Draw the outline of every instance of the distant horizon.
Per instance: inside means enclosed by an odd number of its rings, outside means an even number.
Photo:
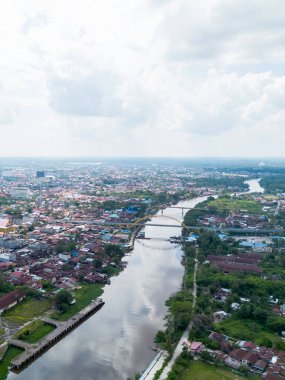
[[[84,161],[89,160],[93,161],[116,160],[163,160],[167,160],[169,161],[174,160],[181,161],[185,160],[190,161],[208,161],[212,160],[219,161],[252,161],[265,162],[285,161],[285,156],[266,157],[262,156],[248,156],[250,157],[242,156],[221,156],[223,157],[215,156],[183,156],[143,156],[0,156],[0,162],[4,160],[76,160],[80,160]]]
[[[73,155],[67,156],[58,156],[54,155],[48,156],[39,156],[35,155],[27,156],[20,156],[14,155],[16,156],[0,156],[0,159],[4,158],[15,158],[19,159],[24,158],[38,158],[42,159],[49,158],[65,158],[70,159],[68,158],[96,159],[100,158],[104,159],[109,158],[113,159],[117,158],[130,159],[134,158],[151,159],[214,159],[260,159],[264,160],[273,159],[285,159],[285,155],[283,156],[123,156],[117,155],[119,156],[71,156]]]

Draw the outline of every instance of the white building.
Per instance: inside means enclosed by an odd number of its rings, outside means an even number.
[[[30,197],[30,190],[28,188],[20,187],[13,187],[11,190],[11,197],[15,199],[29,199]]]

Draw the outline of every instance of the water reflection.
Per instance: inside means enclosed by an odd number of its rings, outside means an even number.
[[[112,279],[111,285],[106,287],[103,297],[105,301],[105,305],[100,311],[85,322],[18,375],[10,373],[8,379],[39,380],[48,380],[52,379],[63,380],[93,379],[104,380],[123,380],[146,367],[156,354],[151,349],[156,331],[163,327],[166,312],[165,301],[171,294],[179,289],[183,274],[183,268],[181,264],[181,249],[166,251],[143,247],[137,241],[131,255],[123,259],[129,262],[127,267],[119,276]],[[170,228],[146,226],[146,236],[165,238],[180,234],[180,228]],[[182,219],[182,213],[180,209],[166,209],[163,214]],[[192,207],[204,198],[195,198],[197,199],[178,203],[185,207]],[[174,221],[163,218],[154,218],[152,223],[174,224]],[[171,244],[167,242],[153,242],[153,244]]]
[[[123,380],[148,366],[155,354],[151,349],[154,336],[157,330],[163,328],[166,311],[165,301],[171,294],[179,289],[184,271],[181,265],[181,248],[165,251],[144,247],[136,242],[133,252],[123,260],[129,263],[127,267],[118,277],[113,278],[110,285],[105,288],[103,297],[106,303],[100,311],[72,332],[61,341],[19,374],[9,373],[8,380],[48,380],[52,379],[61,380],[76,380],[80,379],[89,380]],[[180,233],[180,228],[169,228],[145,226],[146,236],[151,237],[167,238]],[[193,207],[208,197],[201,197],[186,201],[179,202],[177,206],[186,207]],[[183,220],[183,215],[180,209],[169,208],[164,211],[164,215],[168,215]],[[174,224],[173,220],[153,218],[152,223]],[[252,190],[258,181],[253,180],[250,185]],[[153,244],[171,244],[167,242],[152,242]]]

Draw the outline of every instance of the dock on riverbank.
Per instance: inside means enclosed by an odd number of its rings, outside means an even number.
[[[56,329],[43,338],[38,343],[34,344],[30,344],[17,339],[11,339],[8,343],[17,347],[19,347],[25,350],[24,352],[11,361],[10,366],[11,370],[19,371],[30,362],[47,350],[69,332],[101,308],[104,304],[102,299],[98,298],[97,300],[93,301],[90,305],[83,309],[67,321],[63,322],[56,321],[51,319],[44,318],[43,320],[48,323],[56,327]]]

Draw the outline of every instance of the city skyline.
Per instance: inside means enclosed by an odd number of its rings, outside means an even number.
[[[239,1],[205,0],[201,2],[178,0],[129,1],[122,3],[116,0],[107,2],[84,0],[80,2],[62,0],[52,4],[42,0],[35,2],[26,0],[19,2],[14,1],[1,3],[0,24],[1,37],[0,44],[0,129],[1,133],[0,152],[1,157],[192,157],[284,157],[285,85],[284,23],[285,13],[282,1]]]

